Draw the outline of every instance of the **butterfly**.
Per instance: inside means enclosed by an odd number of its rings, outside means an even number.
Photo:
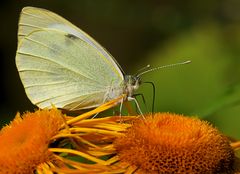
[[[118,97],[125,93],[128,98],[132,96],[134,91],[138,88],[140,79],[132,76],[125,76],[121,68],[117,62],[103,47],[87,34],[62,17],[50,11],[44,9],[32,7],[26,7],[22,9],[19,21],[18,38],[18,45],[16,55],[16,63],[19,74],[27,95],[31,102],[41,108],[50,108],[52,104],[59,108],[70,110],[77,110],[93,108]]]
[[[189,61],[155,68],[151,69],[133,76],[125,74],[120,66],[110,53],[86,33],[62,17],[50,11],[44,9],[32,7],[24,7],[20,15],[18,33],[18,45],[16,55],[16,64],[19,74],[27,95],[31,102],[41,108],[51,108],[53,104],[55,107],[70,110],[79,110],[97,107],[106,102],[120,97],[121,101],[126,100],[135,100],[133,96],[141,83],[141,74],[169,66],[189,63]]]

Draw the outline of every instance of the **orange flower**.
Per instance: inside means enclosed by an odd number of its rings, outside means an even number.
[[[206,122],[195,118],[184,117],[180,115],[165,113],[158,113],[156,114],[146,116],[146,120],[139,120],[135,121],[132,127],[126,132],[124,136],[117,138],[114,144],[115,147],[120,160],[119,161],[123,162],[130,166],[135,166],[135,170],[145,173],[216,173],[229,172],[233,170],[234,156],[234,152],[230,144],[229,140],[218,131]]]
[[[166,113],[150,115],[144,117],[126,116],[121,117],[117,116],[113,116],[101,118],[88,119],[89,117],[115,106],[117,100],[113,100],[95,109],[78,116],[74,117],[63,115],[56,109],[38,111],[34,113],[25,113],[22,119],[18,114],[12,123],[1,130],[0,135],[0,173],[18,173],[23,174],[27,173],[50,174],[57,173],[62,174],[85,173],[126,173],[130,174],[135,173],[197,173],[238,173],[237,167],[240,163],[235,158],[234,153],[234,149],[239,149],[240,143],[238,142],[230,144],[229,140],[217,130],[207,123],[196,118],[190,118],[179,115]]]
[[[60,112],[55,109],[49,111],[45,110],[41,111],[37,111],[34,113],[25,113],[22,117],[18,114],[12,122],[7,126],[3,128],[0,132],[0,174],[12,173],[27,174],[33,173],[36,168],[39,164],[53,160],[53,153],[48,150],[48,146],[52,137],[57,133],[63,121],[62,117]]]
[[[108,160],[114,151],[112,143],[116,136],[122,135],[122,133],[131,124],[124,124],[123,121],[135,119],[135,117],[111,117],[87,119],[95,114],[115,106],[117,100],[115,100],[102,105],[102,106],[78,116],[74,117],[63,115],[57,109],[45,110],[40,110],[33,113],[25,113],[21,119],[19,113],[9,126],[4,127],[0,132],[0,174],[13,174],[17,173],[22,174],[28,174],[35,173],[42,174],[65,173],[101,173],[106,171],[110,172],[115,168],[111,166],[112,160]]]

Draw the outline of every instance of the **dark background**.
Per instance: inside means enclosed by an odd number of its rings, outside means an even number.
[[[98,0],[50,0],[46,1],[40,0],[25,1],[21,0],[2,0],[0,8],[1,21],[0,34],[0,71],[1,75],[0,96],[0,119],[2,125],[8,123],[18,111],[23,112],[28,110],[33,111],[33,106],[26,96],[15,65],[15,55],[17,43],[17,29],[19,14],[23,7],[28,6],[41,7],[52,11],[64,17],[89,34],[105,47],[118,61],[127,74],[133,74],[139,69],[150,63],[154,67],[192,59],[192,63],[184,66],[166,69],[150,73],[143,76],[143,81],[153,81],[156,86],[156,111],[182,113],[186,115],[194,115],[208,120],[226,134],[236,138],[240,138],[240,82],[240,0],[220,0],[182,1],[174,0],[154,1]],[[151,106],[151,88],[145,84],[139,91],[143,93],[149,106]]]

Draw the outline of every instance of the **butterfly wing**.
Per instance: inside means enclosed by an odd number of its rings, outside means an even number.
[[[111,54],[109,53],[97,42],[86,33],[68,21],[62,17],[52,12],[45,9],[32,7],[26,7],[22,9],[22,10],[19,21],[18,35],[18,39],[19,41],[33,31],[38,30],[44,28],[51,28],[69,33],[74,35],[80,38],[91,45],[93,47],[97,49],[102,54],[106,57],[119,72],[120,74],[124,73],[124,72],[121,67]]]
[[[62,18],[58,19],[55,18],[55,14],[41,9],[27,8],[27,12],[21,15],[19,26],[19,43],[16,58],[16,62],[19,73],[27,94],[30,100],[41,108],[51,107],[53,103],[56,107],[71,110],[77,110],[95,107],[103,103],[109,90],[116,86],[117,92],[114,96],[118,97],[122,92],[120,87],[123,80],[123,75],[115,62],[107,52],[96,42],[84,33],[78,32],[82,30],[76,28],[71,24]],[[57,21],[52,21],[47,18],[44,25],[45,11],[49,17]],[[52,25],[59,26],[65,26],[60,28],[52,27],[48,27]],[[36,22],[39,17],[43,20]],[[43,15],[38,15],[41,11]],[[25,16],[31,16],[31,19]]]

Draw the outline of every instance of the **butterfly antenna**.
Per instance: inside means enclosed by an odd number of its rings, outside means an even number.
[[[152,66],[148,64],[149,65],[147,65],[142,68],[138,70],[136,74],[134,74],[134,76],[138,76],[138,74],[142,73],[140,72],[145,72],[145,70],[150,68]]]
[[[147,73],[150,72],[161,69],[166,68],[172,67],[175,66],[183,65],[191,63],[191,61],[189,60],[187,61],[186,61],[178,63],[166,65],[154,68],[147,70],[137,74],[135,75],[138,77],[142,76],[142,75]]]

